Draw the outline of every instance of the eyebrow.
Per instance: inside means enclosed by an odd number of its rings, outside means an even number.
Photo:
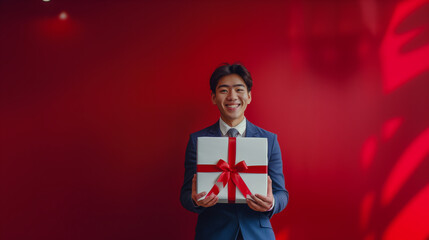
[[[245,87],[244,84],[235,84],[234,86],[233,84],[232,87]],[[230,85],[222,84],[224,85],[220,85],[216,88],[227,87],[227,88],[231,87]]]

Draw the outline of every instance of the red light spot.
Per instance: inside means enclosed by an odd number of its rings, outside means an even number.
[[[276,239],[281,240],[285,240],[289,239],[289,235],[290,229],[288,228],[284,228],[286,229],[282,229],[277,233],[276,234]]]
[[[373,192],[366,194],[362,201],[361,206],[361,217],[360,215],[361,225],[362,229],[366,229],[368,225],[369,219],[372,209],[375,197],[375,193]]]
[[[34,29],[39,38],[40,37],[45,40],[47,39],[54,40],[60,40],[71,39],[72,37],[76,37],[79,32],[79,25],[77,25],[75,21],[71,21],[71,19],[67,16],[65,20],[61,20],[59,15],[53,18],[46,18],[38,20],[34,22]]]
[[[384,140],[386,140],[392,137],[402,123],[403,122],[403,118],[399,117],[395,117],[397,118],[393,118],[384,123],[383,127],[382,128],[382,135]]]
[[[68,14],[64,11],[59,14],[59,19],[62,20],[67,20],[68,18]]]
[[[429,219],[429,183],[425,188],[412,199],[401,211],[390,224],[384,234],[383,239],[389,240],[394,239],[420,239],[425,240],[429,235],[429,229],[428,225]]]
[[[401,47],[411,39],[421,32],[423,28],[416,29],[404,34],[399,35],[395,33],[396,27],[415,9],[426,3],[426,0],[420,0],[416,1],[402,1],[396,8],[391,21],[387,30],[380,49],[380,54],[382,66],[383,78],[383,90],[386,94],[391,92],[408,81],[429,68],[429,63],[426,58],[429,54],[429,45],[423,47],[415,51],[404,54],[400,53]]]
[[[371,136],[364,142],[361,154],[361,166],[364,170],[368,169],[372,162],[374,158],[377,146],[377,138],[374,134],[373,136]]]
[[[425,156],[429,154],[429,128],[424,131],[409,145],[405,151],[401,156],[394,167],[389,176],[382,190],[382,204],[386,205],[390,202],[413,172],[423,160]]]

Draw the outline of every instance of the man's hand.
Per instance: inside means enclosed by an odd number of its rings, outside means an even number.
[[[214,205],[218,202],[218,196],[212,193],[211,195],[199,201],[197,200],[207,194],[205,193],[207,192],[196,193],[196,175],[195,173],[192,182],[192,198],[195,204],[199,206],[206,207],[210,207]]]
[[[252,195],[246,199],[246,201],[249,207],[255,211],[264,212],[269,211],[273,204],[272,182],[272,181],[270,177],[268,176],[268,192],[266,197],[262,195],[258,194]]]

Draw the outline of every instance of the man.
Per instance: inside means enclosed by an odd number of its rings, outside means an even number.
[[[239,64],[224,64],[214,71],[210,79],[211,97],[213,104],[217,105],[221,115],[219,121],[213,125],[191,135],[187,146],[185,160],[185,175],[180,197],[182,205],[187,209],[199,214],[196,229],[195,239],[275,239],[271,224],[269,219],[275,214],[283,210],[287,204],[289,195],[285,187],[280,149],[276,135],[254,125],[245,118],[244,113],[252,99],[251,95],[252,81],[250,74],[244,66]],[[256,194],[248,197],[245,204],[223,204],[217,203],[218,197],[213,194],[199,201],[197,201],[207,193],[196,193],[196,148],[197,138],[202,136],[221,137],[253,137],[268,138],[268,191],[267,196]]]

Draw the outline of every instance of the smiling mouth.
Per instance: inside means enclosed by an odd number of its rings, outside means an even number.
[[[229,109],[236,109],[242,105],[240,104],[225,104],[225,106]]]

